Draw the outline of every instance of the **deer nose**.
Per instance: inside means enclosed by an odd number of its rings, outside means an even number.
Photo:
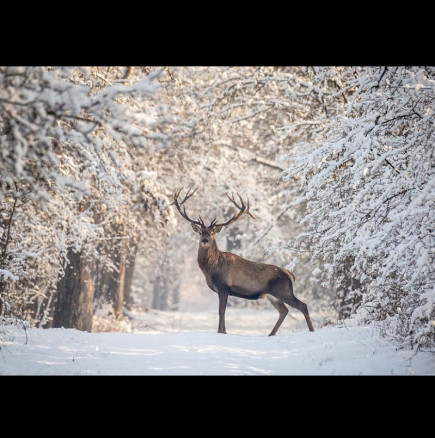
[[[208,243],[208,239],[204,238],[203,240],[202,238],[202,243],[204,244]]]

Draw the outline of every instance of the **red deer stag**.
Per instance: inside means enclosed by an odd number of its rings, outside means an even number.
[[[178,199],[182,189],[180,189],[173,195],[175,205],[181,216],[191,223],[193,230],[200,235],[198,254],[198,264],[204,275],[209,288],[218,294],[219,302],[219,320],[218,333],[226,333],[225,322],[225,313],[227,301],[229,295],[251,300],[256,300],[261,297],[266,296],[279,313],[279,317],[269,336],[275,335],[288,313],[287,304],[303,313],[310,331],[315,331],[306,304],[295,297],[293,292],[294,276],[291,272],[278,266],[250,261],[228,252],[223,252],[218,249],[215,239],[215,235],[220,232],[222,228],[236,221],[245,214],[254,218],[249,211],[249,200],[245,203],[239,194],[240,206],[233,197],[227,196],[232,203],[237,207],[238,211],[227,222],[217,223],[216,218],[207,227],[199,215],[197,221],[189,218],[183,205],[196,192],[190,189],[182,200]]]

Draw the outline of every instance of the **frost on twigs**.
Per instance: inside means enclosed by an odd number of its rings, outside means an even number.
[[[403,345],[434,348],[435,344],[432,324],[435,314],[435,302],[433,288],[435,201],[435,180],[433,162],[433,138],[435,134],[435,91],[433,86],[435,70],[431,67],[378,67],[374,68],[329,68],[320,70],[313,79],[317,87],[335,83],[336,93],[328,89],[324,96],[325,105],[336,109],[335,116],[323,122],[321,135],[292,149],[293,168],[288,171],[288,177],[300,178],[305,188],[297,199],[308,208],[304,220],[308,230],[298,236],[296,242],[305,241],[313,251],[313,258],[330,265],[332,270],[322,273],[336,291],[335,303],[343,318],[358,313],[361,323],[375,323],[383,327],[383,331]],[[346,117],[337,108],[343,104]]]
[[[0,314],[13,315],[30,319],[43,326],[51,324],[53,306],[57,303],[58,281],[64,274],[66,269],[73,269],[67,256],[69,250],[82,253],[85,258],[99,260],[98,269],[111,269],[111,254],[119,248],[115,243],[122,242],[124,252],[134,248],[138,241],[139,227],[152,216],[154,223],[162,223],[164,205],[156,176],[146,172],[148,164],[148,150],[161,149],[159,143],[168,141],[166,137],[151,136],[158,130],[159,116],[154,100],[159,89],[158,74],[149,75],[138,69],[129,79],[128,83],[117,82],[122,76],[122,68],[0,67]]]
[[[225,193],[238,192],[249,199],[257,220],[240,221],[218,236],[219,247],[251,259],[285,266],[296,274],[295,294],[312,308],[333,305],[341,321],[349,317],[362,324],[371,323],[403,345],[433,349],[434,189],[433,145],[434,129],[434,67],[102,67],[81,68],[0,67],[0,270],[0,313],[10,313],[49,327],[53,308],[59,303],[59,280],[69,272],[74,253],[95,265],[93,305],[117,302],[117,317],[132,290],[137,303],[162,309],[177,308],[184,284],[201,288],[195,256],[197,239],[169,204],[176,188],[195,186],[199,189],[187,208],[196,218],[225,220],[234,214],[234,206],[226,201]]]
[[[318,277],[321,273],[322,272],[319,268],[315,268],[312,272],[312,275],[316,277]]]

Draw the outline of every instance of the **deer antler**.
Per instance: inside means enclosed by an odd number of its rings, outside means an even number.
[[[238,196],[240,201],[240,205],[238,204],[234,198],[234,194],[233,193],[231,198],[227,193],[226,195],[231,202],[239,209],[239,212],[234,214],[232,218],[231,217],[228,221],[221,223],[216,223],[216,219],[213,220],[211,225],[209,225],[215,227],[222,226],[226,226],[234,222],[240,218],[243,214],[247,214],[253,218],[254,219],[256,218],[250,213],[249,208],[250,207],[249,200],[245,203],[239,194],[237,193]]]
[[[205,225],[203,221],[199,215],[199,221],[196,221],[189,218],[186,212],[185,205],[182,210],[181,207],[189,198],[193,196],[197,189],[196,187],[192,192],[192,188],[190,188],[185,196],[181,202],[177,201],[183,188],[181,188],[175,192],[173,196],[174,202],[170,205],[175,205],[180,214],[187,220],[192,223],[201,226],[205,227]]]

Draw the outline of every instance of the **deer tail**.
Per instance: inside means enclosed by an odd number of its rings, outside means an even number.
[[[282,268],[285,273],[289,276],[293,284],[295,283],[295,275],[290,271],[286,269]]]

